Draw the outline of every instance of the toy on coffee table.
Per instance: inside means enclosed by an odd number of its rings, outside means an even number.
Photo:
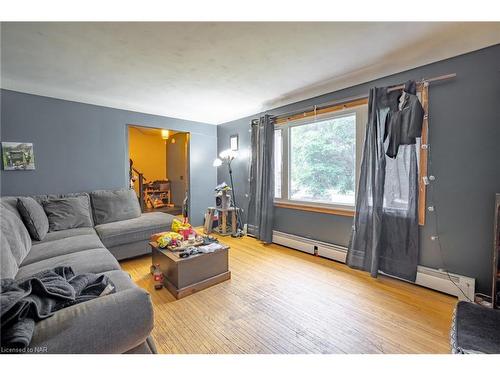
[[[185,222],[184,223],[174,218],[172,225],[172,231],[159,233],[152,236],[151,240],[157,243],[160,248],[176,252],[182,252],[189,248],[205,245],[215,242],[217,242],[217,239],[211,236],[199,236],[189,223]]]
[[[151,240],[157,243],[159,248],[175,251],[182,251],[191,246],[198,246],[203,244],[203,240],[194,230],[189,223],[185,222],[183,223],[178,220],[174,219],[172,226],[172,231],[154,234],[151,238]]]
[[[180,246],[183,240],[184,240],[183,236],[178,233],[174,232],[162,232],[155,240],[160,248],[170,248]]]
[[[174,219],[172,223],[172,231],[176,232],[183,236],[185,241],[193,235],[196,236],[196,233],[192,227],[186,220],[182,222],[176,219]]]

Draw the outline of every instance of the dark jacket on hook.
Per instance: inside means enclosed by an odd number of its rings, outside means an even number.
[[[384,139],[384,143],[386,143],[386,155],[391,158],[396,158],[400,144],[401,145],[416,144],[416,138],[421,136],[422,126],[424,111],[416,94],[416,85],[414,81],[410,81],[405,84],[405,88],[402,94],[404,96],[401,108],[393,106],[386,117]]]

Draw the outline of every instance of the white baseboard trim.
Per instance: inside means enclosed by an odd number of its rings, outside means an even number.
[[[422,266],[418,266],[415,284],[448,294],[456,296],[461,300],[469,300],[474,301],[475,285],[475,279],[460,275],[448,273],[444,271]],[[273,231],[273,243],[311,254],[334,260],[342,263],[346,263],[347,248],[345,247],[290,234],[278,231]]]

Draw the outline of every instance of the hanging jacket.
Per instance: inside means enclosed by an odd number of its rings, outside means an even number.
[[[416,85],[415,81],[408,81],[402,94],[404,96],[401,108],[398,106],[393,106],[386,117],[384,139],[384,143],[386,143],[386,155],[391,158],[396,158],[398,151],[400,145],[416,144],[416,138],[421,137],[422,126],[424,114],[424,110],[416,94]]]

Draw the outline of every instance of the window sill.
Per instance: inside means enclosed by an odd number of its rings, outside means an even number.
[[[341,208],[321,206],[312,204],[304,203],[299,203],[287,201],[275,201],[274,204],[275,207],[285,208],[305,211],[329,214],[341,216],[354,217],[355,213],[354,208]]]

